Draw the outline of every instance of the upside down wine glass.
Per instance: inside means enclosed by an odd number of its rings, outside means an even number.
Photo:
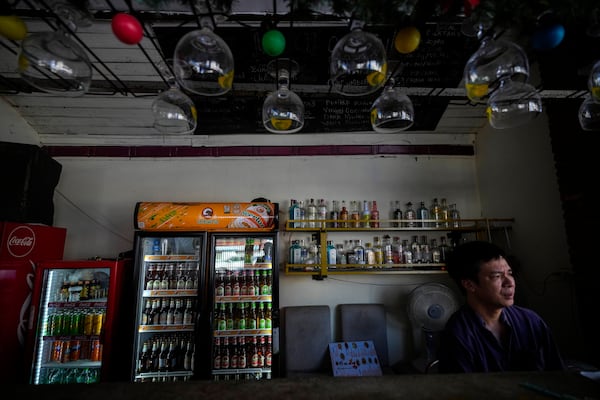
[[[274,66],[278,68],[276,73],[277,81],[277,90],[269,94],[263,103],[262,114],[263,125],[269,132],[286,134],[300,131],[304,125],[304,104],[298,95],[289,89],[290,73],[292,67],[297,65],[292,62],[290,62],[288,67],[278,67],[278,61],[274,60],[276,62],[269,65],[270,69]]]

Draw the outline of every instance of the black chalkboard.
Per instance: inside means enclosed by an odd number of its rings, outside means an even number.
[[[306,109],[306,121],[302,133],[367,131],[371,130],[369,115],[370,106],[380,93],[358,97],[348,97],[328,92],[330,54],[338,40],[350,31],[344,27],[283,27],[279,28],[286,38],[286,50],[278,57],[292,59],[298,63],[298,72],[291,82],[291,87],[302,99]],[[192,96],[197,107],[199,119],[196,134],[224,134],[231,133],[264,132],[261,120],[262,103],[269,92],[275,89],[275,81],[268,71],[267,65],[274,59],[263,52],[261,42],[263,32],[257,27],[216,27],[215,32],[225,40],[234,55],[235,71],[232,91],[218,98],[198,96]],[[395,27],[376,27],[367,29],[382,40],[388,55],[389,71],[396,70],[396,86],[434,88],[456,88],[460,82],[465,63],[478,46],[477,40],[462,35],[459,24],[432,24],[421,26],[421,44],[416,51],[408,55],[400,54],[394,49],[393,42],[396,32]],[[434,130],[448,103],[448,98],[420,97],[411,96],[415,109],[415,124],[409,130]],[[155,31],[159,43],[166,57],[172,57],[178,39],[195,27],[156,27]],[[318,93],[305,90],[295,90],[294,85],[320,85]],[[244,89],[242,84],[256,84],[253,90]]]

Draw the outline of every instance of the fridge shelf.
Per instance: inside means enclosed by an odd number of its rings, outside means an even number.
[[[227,330],[219,331],[217,330],[213,331],[214,336],[224,337],[235,336],[272,336],[272,328],[266,328],[264,329],[248,329],[240,330],[242,329]]]
[[[272,301],[272,295],[242,295],[238,296],[215,296],[215,301],[218,303],[239,302],[242,301]]]
[[[58,362],[52,361],[54,362],[47,362],[40,364],[41,368],[64,368],[62,369],[71,368],[101,368],[101,361],[79,360],[78,361]]]
[[[172,255],[144,255],[144,261],[149,262],[194,262],[198,261],[198,255],[176,255],[170,254]]]
[[[211,370],[212,375],[217,376],[228,375],[226,376],[234,375],[238,376],[245,375],[249,375],[245,380],[249,380],[250,375],[251,376],[255,377],[255,379],[260,380],[263,376],[263,374],[268,374],[269,377],[271,373],[271,368],[247,368],[237,369],[219,369],[215,370],[215,369]]]
[[[69,340],[77,341],[77,340],[81,341],[85,341],[100,340],[100,336],[98,335],[85,335],[79,334],[67,335],[69,334],[64,335],[60,334],[62,335],[46,335],[42,337],[43,342],[44,341]]]
[[[138,332],[168,332],[189,331],[194,331],[194,324],[175,324],[173,325],[139,325]]]
[[[138,373],[134,376],[136,381],[143,381],[155,379],[159,380],[163,380],[170,378],[181,378],[179,377],[187,378],[191,378],[193,375],[193,371],[187,370],[180,371],[162,371],[150,372]]]
[[[179,297],[192,296],[196,296],[198,292],[198,289],[165,289],[161,290],[143,290],[143,297]]]
[[[68,301],[49,302],[47,305],[48,308],[63,308],[67,309],[74,308],[107,308],[107,303],[106,299],[95,299],[93,300],[89,300],[66,302]]]

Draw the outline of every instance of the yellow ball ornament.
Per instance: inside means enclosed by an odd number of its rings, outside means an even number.
[[[409,26],[411,27],[406,27],[399,30],[395,37],[394,42],[395,49],[400,53],[405,54],[411,53],[417,49],[420,43],[421,37],[420,31],[414,26]]]
[[[21,40],[25,38],[28,32],[26,24],[24,23],[22,19],[16,16],[0,16],[0,34],[10,40]]]

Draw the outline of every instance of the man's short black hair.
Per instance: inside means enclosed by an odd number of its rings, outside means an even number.
[[[478,274],[483,263],[500,258],[506,258],[506,255],[502,248],[490,242],[480,240],[463,243],[454,248],[449,255],[446,261],[446,267],[449,275],[463,292],[465,291],[461,284],[462,280],[467,279],[478,283]]]

